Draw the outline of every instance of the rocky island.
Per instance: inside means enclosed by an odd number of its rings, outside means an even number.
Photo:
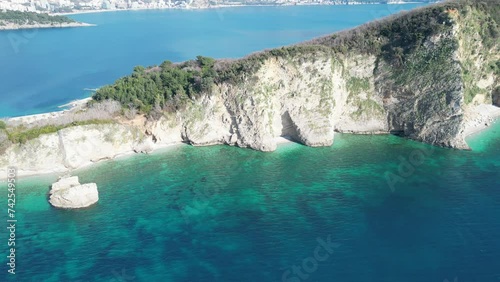
[[[52,184],[49,201],[54,207],[71,209],[76,208],[82,208],[90,206],[98,201],[98,194],[97,185],[94,183],[80,184],[77,175],[72,177],[64,177],[59,179],[56,183]]]
[[[46,13],[25,12],[15,11],[0,11],[0,30],[30,29],[35,28],[57,28],[72,27],[93,26],[90,24],[78,22],[72,19],[65,16],[53,16]]]
[[[463,138],[477,127],[491,122],[493,117],[499,115],[500,79],[500,7],[494,2],[479,2],[462,0],[431,5],[300,44],[259,52],[237,60],[216,60],[200,56],[195,60],[175,64],[167,61],[157,66],[135,68],[132,74],[98,90],[85,108],[54,117],[9,119],[0,125],[0,169],[12,165],[19,167],[19,175],[69,171],[99,161],[134,152],[148,152],[156,148],[173,144],[186,143],[196,146],[225,144],[265,151],[275,151],[278,137],[285,137],[308,146],[328,146],[334,143],[335,132],[366,134],[393,134],[438,146],[460,149],[469,149]]]

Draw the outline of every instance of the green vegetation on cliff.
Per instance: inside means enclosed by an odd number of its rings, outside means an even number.
[[[498,20],[500,20],[500,4],[488,6],[489,13],[485,13],[483,4],[482,9],[470,7],[464,8],[460,14],[456,13],[452,16],[460,20],[461,24],[457,34],[460,44],[459,52],[461,57],[462,77],[464,88],[464,99],[467,104],[473,102],[477,95],[481,96],[478,102],[484,100],[489,102],[491,98],[492,94],[491,88],[479,87],[478,82],[482,80],[490,80],[489,75],[498,76],[499,72],[497,68],[498,64],[498,51],[500,38],[499,25]],[[478,48],[482,44],[483,48]]]
[[[93,96],[94,100],[99,101],[110,99],[118,101],[126,108],[138,108],[141,112],[154,114],[163,111],[173,112],[186,106],[191,101],[195,99],[202,93],[209,93],[214,84],[225,82],[240,83],[248,76],[258,70],[264,61],[272,57],[294,57],[300,54],[309,53],[314,57],[314,52],[328,52],[329,48],[322,46],[290,46],[257,53],[241,59],[232,61],[217,61],[212,58],[200,56],[196,59],[179,64],[174,64],[169,61],[165,61],[159,66],[150,67],[146,69],[140,66],[134,68],[132,75],[121,78],[113,84],[100,88]]]
[[[320,57],[328,57],[342,60],[352,54],[364,54],[376,56],[376,65],[386,69],[377,68],[376,72],[384,73],[390,70],[397,87],[403,87],[408,83],[413,82],[417,76],[421,83],[434,82],[433,74],[440,72],[449,76],[456,74],[445,70],[452,66],[452,54],[459,48],[459,42],[455,39],[442,40],[437,47],[427,45],[433,38],[452,33],[457,14],[465,15],[473,11],[483,16],[476,19],[483,46],[491,49],[499,41],[500,35],[499,23],[500,19],[500,6],[494,1],[459,0],[446,2],[424,7],[369,23],[356,28],[296,45],[259,52],[237,60],[224,60],[218,61],[200,56],[195,60],[179,64],[173,64],[167,61],[160,66],[148,68],[136,67],[132,75],[120,79],[112,85],[101,88],[92,96],[96,100],[114,99],[118,101],[126,108],[135,108],[144,113],[159,113],[163,111],[175,111],[183,107],[203,93],[209,93],[214,84],[228,83],[232,84],[253,83],[252,78],[266,60],[273,58],[282,58],[295,65],[306,59],[313,62]],[[351,81],[349,87],[355,92],[367,87],[362,81]],[[493,73],[497,73],[498,64],[493,63],[488,66]],[[466,96],[466,102],[470,102],[471,98]],[[441,74],[440,79],[447,78]]]
[[[143,112],[148,113],[152,110],[166,109],[174,111],[186,105],[187,100],[196,98],[200,93],[210,91],[215,79],[216,75],[214,68],[215,60],[207,57],[198,56],[196,60],[190,61],[180,64],[174,64],[169,61],[163,62],[160,66],[147,69],[143,67],[135,67],[132,75],[119,79],[112,85],[101,88],[93,95],[93,99],[97,101],[112,99],[118,101],[126,107],[135,108]]]
[[[0,12],[0,25],[4,25],[8,23],[16,24],[20,25],[27,24],[31,25],[34,24],[41,24],[64,23],[74,23],[74,20],[65,16],[52,16],[45,13],[26,12],[14,11],[7,11],[5,12]]]

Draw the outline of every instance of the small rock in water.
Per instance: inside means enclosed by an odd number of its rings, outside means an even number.
[[[81,208],[90,206],[98,201],[98,192],[96,183],[80,184],[77,176],[72,177],[65,177],[60,179],[52,185],[50,193],[49,203],[55,207],[62,208]]]

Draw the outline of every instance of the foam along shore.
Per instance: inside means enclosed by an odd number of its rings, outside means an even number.
[[[29,124],[39,121],[49,119],[55,119],[60,117],[66,114],[71,111],[76,110],[83,109],[86,105],[93,98],[89,97],[83,99],[75,100],[63,105],[57,106],[63,110],[39,114],[28,115],[16,117],[6,118],[7,121],[12,122],[18,123]]]
[[[62,23],[40,24],[19,24],[7,23],[4,25],[0,25],[0,30],[14,30],[29,29],[50,28],[60,28],[81,27],[85,27],[96,26],[95,24],[91,24],[78,22],[73,22],[75,23]]]
[[[464,120],[465,119],[463,131],[463,136],[466,137],[470,135],[474,134],[485,129],[491,125],[494,121],[500,117],[500,107],[492,105],[484,104],[474,106],[470,106],[465,112]]]
[[[71,102],[58,106],[58,108],[67,108],[72,109],[84,107],[88,102],[92,100],[92,97],[87,97],[89,98],[80,99],[71,101]]]

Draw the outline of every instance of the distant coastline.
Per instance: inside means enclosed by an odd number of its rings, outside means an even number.
[[[82,27],[97,26],[94,24],[92,24],[76,22],[74,23],[61,23],[39,24],[7,24],[3,26],[0,26],[0,31],[5,30],[18,30],[29,29],[50,28],[63,28],[78,27]]]
[[[200,6],[180,6],[158,7],[147,7],[125,8],[103,9],[96,9],[74,10],[72,12],[52,13],[49,12],[48,15],[53,16],[62,16],[110,12],[129,11],[160,10],[195,10],[218,9],[229,8],[252,7],[280,7],[303,6],[337,6],[360,5],[395,5],[418,4],[425,4],[430,2],[420,1],[414,1],[410,2],[392,2],[388,3],[382,2],[362,2],[338,3],[332,2],[314,3],[308,2],[286,3],[264,4],[224,4]],[[5,30],[18,30],[27,29],[50,28],[59,28],[80,27],[97,26],[93,24],[79,22],[72,23],[59,23],[37,24],[16,24],[12,23],[3,25],[0,25],[0,31]]]
[[[202,10],[211,9],[228,8],[251,7],[280,7],[303,6],[338,6],[361,5],[395,5],[418,4],[429,4],[428,2],[420,1],[414,1],[412,2],[404,2],[390,3],[372,2],[368,3],[358,2],[354,2],[347,4],[319,3],[292,3],[270,4],[226,4],[205,6],[191,7],[188,6],[184,7],[180,6],[166,7],[146,7],[134,8],[112,9],[79,10],[71,11],[73,12],[54,13],[50,13],[50,15],[60,15],[64,16],[69,15],[88,14],[93,13],[114,12],[125,11],[133,11],[156,10]]]

